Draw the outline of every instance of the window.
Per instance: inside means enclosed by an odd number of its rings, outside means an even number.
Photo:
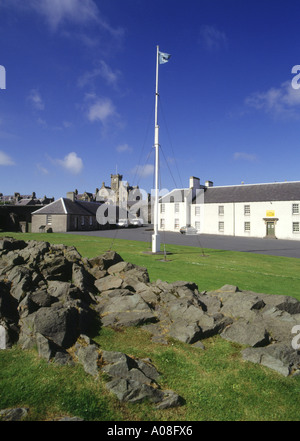
[[[163,229],[165,228],[165,219],[160,219],[160,228]]]
[[[300,231],[300,223],[298,222],[293,222],[293,233],[299,233]]]
[[[81,225],[84,226],[85,224],[85,220],[84,216],[81,216]]]
[[[244,222],[244,231],[246,232],[250,232],[250,222]]]
[[[195,222],[195,227],[197,231],[200,231],[200,222],[198,221]]]
[[[162,203],[160,206],[160,213],[165,213],[165,204]]]
[[[89,218],[89,225],[92,226],[93,224],[93,218],[91,215]]]
[[[218,225],[218,231],[220,232],[224,232],[224,222],[219,222]]]
[[[175,203],[174,209],[175,207],[175,213],[179,213],[179,203]]]
[[[200,215],[200,206],[196,206],[195,209],[195,215],[198,216]]]
[[[224,214],[224,206],[222,205],[218,207],[218,212],[219,216],[225,215]]]
[[[244,205],[244,214],[245,216],[249,216],[250,214],[250,205]]]
[[[46,217],[46,221],[47,225],[52,225],[52,215],[47,215]]]
[[[293,203],[292,206],[292,214],[299,214],[299,204],[297,203]]]
[[[176,218],[174,221],[174,227],[175,229],[179,229],[179,219]]]

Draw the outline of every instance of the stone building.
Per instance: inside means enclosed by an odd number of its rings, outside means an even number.
[[[17,192],[12,195],[4,195],[0,192],[0,229],[7,231],[18,231],[27,232],[31,231],[31,213],[44,206],[54,201],[54,198],[49,198],[46,196],[37,199],[35,191],[30,195],[22,195]]]
[[[36,233],[39,232],[57,232],[80,231],[96,230],[102,228],[97,221],[96,215],[98,208],[102,205],[101,203],[85,201],[72,200],[68,198],[60,198],[52,203],[32,213],[32,232]]]
[[[123,176],[119,174],[111,174],[111,186],[106,186],[104,181],[101,187],[96,194],[96,201],[102,202],[106,202],[122,206],[126,206],[132,202],[136,202],[143,199],[142,193],[138,186],[130,186],[128,182],[123,180]]]

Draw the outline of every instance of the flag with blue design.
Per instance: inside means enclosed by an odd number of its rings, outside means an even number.
[[[159,53],[159,64],[164,64],[168,62],[171,56],[171,55],[166,53],[160,52]]]

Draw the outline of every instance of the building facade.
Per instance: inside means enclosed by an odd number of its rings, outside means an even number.
[[[78,201],[74,201],[68,198],[61,198],[32,213],[32,220],[31,231],[35,233],[48,231],[55,232],[81,231],[96,230],[100,229],[101,227],[97,221],[96,214],[98,209],[102,204],[94,202]]]
[[[207,181],[201,186],[199,178],[191,177],[189,189],[175,189],[160,199],[159,220],[159,230],[179,231],[181,227],[189,225],[195,228],[199,234],[213,234],[250,237],[288,239],[300,240],[300,181],[288,182],[214,187],[212,181]]]

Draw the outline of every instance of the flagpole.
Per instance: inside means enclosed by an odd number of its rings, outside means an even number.
[[[158,189],[159,183],[159,170],[158,166],[159,162],[159,137],[158,114],[158,99],[159,95],[158,90],[158,85],[159,63],[159,46],[157,46],[156,69],[156,84],[155,107],[155,134],[154,138],[155,156],[155,191],[154,214],[154,233],[152,236],[152,252],[156,253],[160,251],[160,237],[158,233],[158,209],[159,187]]]

